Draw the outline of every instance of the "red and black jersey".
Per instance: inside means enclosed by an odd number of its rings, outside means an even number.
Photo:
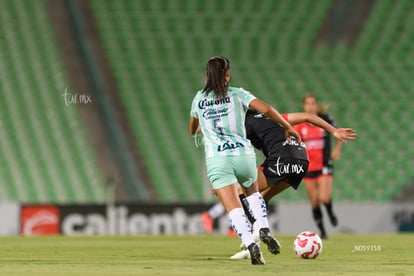
[[[331,142],[331,136],[328,132],[327,135],[324,136],[324,144],[323,157],[324,167],[334,164],[331,158],[331,153],[332,149]],[[333,117],[328,114],[324,114],[320,113],[317,115],[326,121],[326,122],[330,124],[336,128],[338,126],[333,118]]]
[[[285,157],[290,157],[303,160],[308,160],[305,146],[303,143],[299,143],[292,137],[290,145],[286,140],[284,127],[270,119],[265,115],[257,112],[247,111],[245,123],[247,136],[255,148],[262,150],[266,157],[272,156]],[[287,114],[281,115],[287,120],[288,116]]]
[[[305,122],[295,126],[296,131],[298,132],[306,146],[310,161],[308,171],[318,171],[324,169],[322,168],[329,165],[332,163],[331,158],[331,144],[330,135],[323,129]],[[335,126],[334,120],[327,114],[318,114],[319,118],[320,117],[330,124]]]

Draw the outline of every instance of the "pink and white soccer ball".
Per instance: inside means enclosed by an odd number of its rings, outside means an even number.
[[[300,258],[307,259],[313,259],[317,257],[322,251],[322,241],[320,237],[315,233],[310,231],[305,231],[296,236],[296,237],[293,244],[294,251],[296,255]]]

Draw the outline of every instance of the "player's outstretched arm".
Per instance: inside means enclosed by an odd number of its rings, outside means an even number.
[[[275,108],[268,104],[258,99],[254,99],[250,104],[250,108],[251,107],[259,112],[264,114],[276,122],[277,122],[282,125],[285,129],[285,133],[286,137],[293,136],[297,141],[301,141],[301,139],[299,135],[289,122],[285,120],[282,116]]]
[[[343,142],[342,142],[338,140],[337,140],[334,148],[331,153],[331,159],[335,161],[338,161],[340,159],[342,146]]]
[[[356,136],[357,136],[356,131],[351,128],[336,128],[318,116],[312,114],[304,113],[288,113],[288,119],[289,123],[295,125],[304,122],[308,122],[313,124],[324,129],[331,134],[340,142],[344,142],[347,140],[355,140]]]
[[[192,134],[192,135],[196,134],[197,130],[199,130],[199,120],[196,118],[190,116],[189,129],[190,134]]]

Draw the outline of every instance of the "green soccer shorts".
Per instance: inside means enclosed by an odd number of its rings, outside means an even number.
[[[207,174],[212,185],[213,189],[219,189],[232,184],[238,183],[247,188],[249,187],[256,181],[257,177],[256,156],[254,155],[241,155],[239,156],[216,156],[207,158],[206,162],[207,170]]]

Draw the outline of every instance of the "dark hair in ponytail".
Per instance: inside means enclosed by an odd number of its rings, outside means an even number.
[[[228,84],[226,80],[226,73],[230,68],[230,64],[229,60],[225,57],[221,56],[216,56],[209,59],[206,70],[207,74],[207,82],[203,90],[207,95],[212,90],[217,98],[224,98],[227,94]]]

